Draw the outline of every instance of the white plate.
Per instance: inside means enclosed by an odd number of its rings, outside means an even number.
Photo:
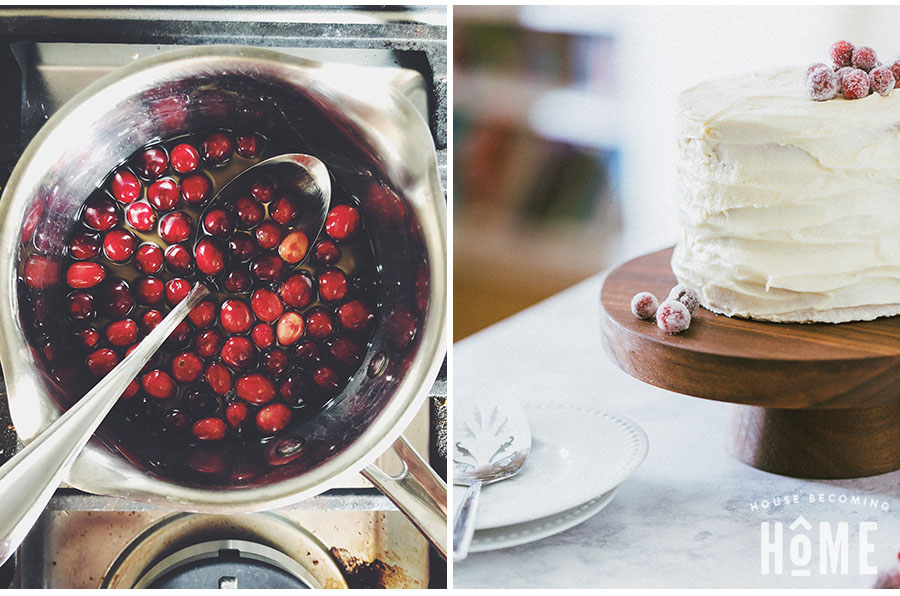
[[[521,472],[515,477],[483,487],[477,510],[475,528],[479,530],[515,525],[563,513],[604,495],[618,486],[640,466],[647,454],[648,442],[643,430],[627,418],[590,407],[558,402],[521,403],[532,427],[532,450]],[[454,491],[457,497],[461,491]]]
[[[510,526],[476,531],[469,549],[471,553],[491,551],[520,545],[537,541],[562,532],[586,521],[608,505],[613,499],[616,489],[567,511],[544,518]]]

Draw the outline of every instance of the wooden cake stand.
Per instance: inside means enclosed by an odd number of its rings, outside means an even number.
[[[900,469],[900,317],[884,318],[873,321],[837,324],[779,324],[729,318],[700,308],[685,333],[669,336],[652,322],[639,319],[630,312],[630,299],[640,291],[650,291],[662,301],[677,282],[670,268],[672,248],[630,260],[608,274],[601,291],[603,340],[607,352],[624,371],[647,383],[683,394],[739,404],[733,423],[729,447],[736,457],[754,467],[786,476],[830,479],[863,477]]]

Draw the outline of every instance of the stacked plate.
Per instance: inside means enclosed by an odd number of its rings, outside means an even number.
[[[647,454],[648,442],[644,431],[633,422],[619,415],[575,404],[548,402],[522,402],[521,406],[531,425],[532,448],[524,467],[516,476],[484,487],[479,501],[475,524],[475,532],[469,552],[480,552],[504,548],[536,541],[566,530],[589,519],[612,501],[617,487],[640,466]],[[463,491],[457,486],[454,495],[457,506]],[[458,428],[455,436],[461,436]]]

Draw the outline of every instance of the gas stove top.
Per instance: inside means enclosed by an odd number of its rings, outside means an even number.
[[[353,477],[339,488],[277,512],[226,517],[175,513],[128,500],[86,494],[67,488],[59,489],[17,556],[0,570],[0,585],[19,587],[343,587],[445,587],[447,567],[391,502],[359,477]],[[96,79],[129,62],[175,48],[207,44],[231,44],[267,47],[313,60],[418,70],[426,82],[426,89],[408,90],[408,96],[428,120],[437,149],[440,173],[446,183],[447,72],[446,45],[446,12],[443,7],[349,8],[337,6],[280,7],[24,9],[0,9],[0,71],[7,83],[0,90],[0,185],[4,185],[23,150],[45,121],[72,96]],[[421,453],[429,453],[433,467],[446,479],[446,373],[444,368],[430,393],[432,397],[405,435]],[[5,389],[0,378],[0,464],[15,452],[18,440],[7,413]]]

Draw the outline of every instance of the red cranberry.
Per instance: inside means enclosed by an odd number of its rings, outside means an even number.
[[[317,307],[306,313],[306,323],[307,333],[312,337],[316,339],[322,339],[331,335],[334,331],[334,323],[332,317],[324,308]]]
[[[171,366],[172,370],[172,375],[179,383],[191,383],[197,380],[203,372],[203,362],[197,355],[191,352],[184,352],[175,356],[172,360]]]
[[[231,372],[229,371],[228,367],[221,363],[217,362],[213,362],[207,367],[205,379],[208,385],[213,391],[219,395],[225,395],[231,390],[232,382]]]
[[[221,239],[227,239],[234,231],[234,222],[230,213],[223,209],[212,209],[204,216],[203,223],[204,229],[208,234]]]
[[[134,306],[134,299],[131,293],[129,284],[125,280],[113,278],[105,281],[100,287],[98,295],[98,300],[101,311],[111,318],[116,319],[123,318],[129,314]]]
[[[142,273],[147,274],[157,273],[162,270],[164,263],[164,256],[162,251],[157,245],[150,243],[145,243],[138,247],[135,256],[135,261],[137,269]]]
[[[333,264],[337,263],[341,257],[341,250],[335,243],[327,239],[323,239],[316,243],[313,250],[314,257],[317,262],[324,265]]]
[[[287,353],[280,349],[276,348],[264,353],[261,358],[261,368],[271,375],[277,377],[286,372],[289,364],[289,359]]]
[[[168,159],[164,150],[158,147],[153,147],[145,150],[134,157],[131,162],[131,166],[139,175],[148,180],[154,180],[164,174],[168,166]]]
[[[177,388],[173,379],[166,372],[156,369],[148,372],[141,377],[141,384],[146,394],[157,399],[170,399],[176,396]]]
[[[221,352],[222,361],[237,371],[253,369],[257,363],[257,351],[254,345],[248,338],[241,336],[235,336],[229,338],[222,347]]]
[[[284,429],[289,424],[291,417],[291,410],[286,406],[279,403],[275,403],[264,407],[257,413],[256,422],[257,428],[263,433],[269,435],[277,433]]]
[[[170,154],[170,160],[172,167],[177,173],[184,174],[194,171],[199,165],[199,152],[191,145],[184,143],[174,146]]]
[[[232,142],[228,135],[221,132],[216,132],[208,135],[201,143],[199,147],[199,152],[204,161],[213,165],[222,165],[230,159],[233,153],[233,147]]]
[[[135,287],[135,294],[138,302],[143,305],[154,306],[160,304],[164,298],[165,284],[160,279],[150,276],[138,278],[134,283]]]
[[[66,281],[69,286],[75,289],[86,289],[95,287],[103,281],[106,277],[106,270],[101,264],[94,262],[77,262],[70,265],[66,273]],[[38,279],[36,276],[31,279]]]
[[[291,264],[295,264],[299,263],[305,258],[308,251],[309,243],[307,236],[302,232],[298,230],[290,233],[282,240],[278,247],[279,256],[285,261]]]
[[[136,379],[133,379],[119,398],[123,400],[127,400],[132,398],[137,395],[140,389],[140,385]]]
[[[307,381],[305,373],[295,370],[290,372],[282,383],[279,388],[279,393],[283,402],[292,407],[300,407],[304,406],[308,395],[312,392]]]
[[[387,338],[390,345],[397,350],[402,350],[406,348],[411,344],[415,337],[417,332],[417,320],[406,306],[399,306],[386,318],[385,325]]]
[[[92,295],[86,292],[79,291],[71,293],[68,297],[68,301],[69,317],[76,321],[86,321],[96,317],[96,309],[94,305],[94,300]]]
[[[269,216],[274,220],[280,224],[287,226],[291,225],[295,221],[299,214],[300,210],[295,200],[291,197],[284,195],[271,204],[269,208]]]
[[[325,226],[325,231],[330,237],[339,242],[344,242],[349,240],[356,234],[360,227],[361,222],[361,218],[357,209],[348,205],[338,205],[331,209],[326,217]]]
[[[318,367],[322,361],[321,351],[318,343],[311,339],[307,339],[299,342],[294,349],[294,357],[298,365],[308,370],[312,370]],[[307,327],[309,327],[309,316],[307,319]]]
[[[842,40],[834,43],[831,48],[831,59],[836,67],[844,67],[852,65],[852,56],[854,48],[853,44],[847,41]]]
[[[250,270],[253,276],[262,282],[271,282],[280,280],[283,274],[284,266],[284,261],[276,255],[271,254],[258,255],[251,265]]]
[[[109,231],[104,235],[103,246],[106,257],[111,261],[118,263],[123,263],[128,261],[134,253],[137,247],[137,240],[133,234],[123,229],[115,229]]]
[[[270,402],[276,396],[276,390],[274,384],[265,376],[257,373],[253,373],[238,378],[235,382],[235,393],[242,399],[250,403],[257,404],[262,404]]]
[[[110,185],[110,190],[113,196],[122,204],[129,204],[141,197],[142,187],[140,182],[132,172],[128,170],[119,170],[114,175]]]
[[[341,326],[345,329],[356,331],[367,328],[373,320],[374,316],[368,306],[358,300],[353,300],[338,307],[335,311],[336,318]]]
[[[183,278],[174,278],[165,283],[165,295],[166,301],[169,306],[173,307],[182,301],[188,294],[190,292],[191,286],[190,282]]]
[[[227,293],[238,294],[246,292],[250,290],[252,283],[248,271],[244,268],[237,268],[229,271],[222,281],[222,287]]]
[[[89,370],[94,376],[103,376],[112,370],[120,361],[118,354],[112,350],[107,348],[102,348],[90,354],[87,359],[86,363]]]
[[[224,438],[227,428],[225,422],[219,418],[215,417],[209,417],[197,421],[192,425],[191,430],[192,435],[198,440],[203,441],[219,441]]]
[[[227,332],[240,334],[249,330],[253,323],[253,317],[250,309],[245,302],[238,299],[228,299],[221,304],[220,321],[222,326]]]
[[[285,233],[284,228],[278,223],[271,221],[266,221],[259,226],[255,232],[255,236],[258,246],[264,250],[269,250],[275,248],[281,241],[284,237]]]
[[[215,322],[218,308],[215,302],[211,300],[205,300],[193,308],[189,313],[188,316],[192,323],[198,328],[203,329],[208,327]]]
[[[265,322],[270,323],[278,319],[283,314],[283,305],[281,300],[275,292],[267,289],[258,289],[253,294],[251,298],[251,307],[253,311],[260,320]]]
[[[330,355],[335,361],[344,367],[349,370],[355,370],[359,365],[361,361],[363,353],[363,349],[361,345],[352,339],[345,337],[339,337],[334,339],[326,341],[327,348]]]
[[[154,309],[143,312],[140,318],[141,329],[145,334],[149,334],[162,320],[164,318],[161,312]]]
[[[256,254],[256,247],[255,243],[250,235],[245,233],[239,233],[231,237],[229,241],[229,250],[233,258],[238,262],[245,263],[249,261]]]
[[[245,402],[235,401],[228,404],[225,413],[225,417],[230,427],[235,431],[240,432],[245,429],[251,411]]]
[[[189,239],[193,230],[193,220],[189,215],[183,212],[173,212],[162,217],[159,222],[159,235],[166,243],[173,244],[185,241]]]
[[[393,190],[381,183],[377,182],[373,182],[368,189],[368,194],[367,209],[384,225],[400,225],[407,216],[407,211],[404,203]]]
[[[340,269],[329,267],[319,272],[317,279],[320,299],[327,302],[338,301],[346,297],[348,290],[348,282],[345,274]]]
[[[179,204],[180,196],[178,186],[176,181],[170,178],[166,178],[157,181],[150,185],[147,192],[147,198],[149,203],[160,212],[167,212],[172,210]]]
[[[225,267],[225,253],[220,243],[216,240],[212,238],[203,238],[197,244],[195,248],[195,256],[198,269],[206,275],[215,275],[221,272]]]
[[[76,341],[83,349],[94,349],[99,343],[100,339],[100,335],[98,331],[92,327],[86,327],[75,331],[74,334]]]
[[[266,349],[273,346],[275,342],[275,332],[271,325],[260,323],[253,328],[251,332],[251,338],[258,348],[262,349]]]
[[[270,177],[261,177],[253,181],[250,186],[250,194],[253,198],[262,203],[270,203],[274,197],[276,189],[276,184]]]
[[[69,249],[69,255],[76,260],[84,260],[94,258],[98,256],[102,247],[102,242],[100,234],[87,230],[80,230],[73,235],[70,242]]]
[[[288,346],[293,344],[300,339],[304,332],[305,328],[305,323],[303,317],[299,314],[293,311],[288,311],[279,318],[276,327],[276,336],[280,344],[284,346]]]
[[[44,290],[59,282],[60,264],[56,259],[38,254],[32,254],[26,259],[23,270],[24,281],[29,288],[36,290]],[[86,270],[79,269],[71,274],[67,271],[67,284],[70,276],[78,283],[89,282],[84,287],[91,287],[103,279],[105,272],[100,265],[87,264],[91,266]],[[94,283],[89,283],[90,274],[101,274],[100,280]],[[93,271],[96,267],[100,267],[100,271]]]
[[[85,203],[81,217],[84,224],[88,227],[96,231],[106,231],[114,227],[119,222],[119,212],[114,202],[106,196],[98,194],[93,194]]]
[[[107,340],[111,345],[119,347],[129,346],[137,340],[138,334],[138,325],[133,319],[122,319],[111,323],[107,326],[104,332]]]
[[[198,334],[194,341],[194,347],[198,355],[204,358],[210,358],[219,352],[222,339],[219,333],[213,329],[208,329]]]
[[[200,206],[211,196],[212,186],[210,181],[203,173],[195,173],[184,177],[181,181],[181,197],[188,205],[195,206]]]
[[[138,231],[147,232],[155,227],[157,220],[157,215],[151,204],[144,202],[137,202],[131,204],[126,207],[125,212],[126,222]]]
[[[252,229],[259,225],[265,216],[265,210],[261,204],[248,196],[242,196],[235,200],[233,204],[233,210],[240,223],[244,229]]]
[[[299,272],[288,278],[282,285],[280,289],[281,298],[287,304],[295,308],[302,309],[311,304],[314,298],[314,282],[307,272]]]
[[[160,430],[165,434],[175,435],[183,433],[187,428],[190,423],[189,417],[183,412],[177,409],[172,409],[167,411],[163,415]]]
[[[237,136],[235,140],[235,151],[241,156],[250,159],[257,157],[261,153],[263,144],[264,142],[262,136],[255,134],[243,134]]]
[[[317,369],[313,374],[313,381],[322,391],[328,395],[331,395],[337,392],[340,388],[340,379],[336,373],[330,368],[324,366]]]

